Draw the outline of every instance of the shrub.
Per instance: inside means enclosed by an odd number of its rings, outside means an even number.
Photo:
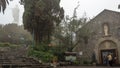
[[[0,47],[7,47],[11,45],[10,43],[0,43]]]
[[[75,65],[79,65],[80,63],[80,62],[76,60],[75,62],[74,60],[74,63]]]
[[[82,64],[90,64],[90,62],[86,60],[82,62],[84,63]]]
[[[30,56],[40,60],[44,62],[51,62],[53,57],[53,54],[48,51],[49,49],[49,47],[48,46],[44,44],[39,44],[41,45],[37,45],[36,47],[30,47],[28,54],[28,56]]]

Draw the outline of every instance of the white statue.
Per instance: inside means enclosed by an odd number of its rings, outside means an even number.
[[[108,35],[108,31],[109,29],[107,24],[104,24],[104,33],[106,37]]]
[[[13,18],[13,20],[14,18],[13,23],[18,23],[19,21],[19,9],[18,5],[14,5],[16,6],[12,9]]]

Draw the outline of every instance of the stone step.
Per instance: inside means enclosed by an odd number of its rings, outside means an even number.
[[[0,68],[8,68],[12,67],[13,68],[17,67],[24,68],[50,68],[50,65],[47,65],[39,63],[39,61],[35,60],[32,58],[16,58],[14,59],[0,59],[0,65],[1,67]]]
[[[7,64],[3,64],[1,65],[0,66],[2,66],[3,68],[6,67],[13,67],[11,68],[16,67],[17,67],[24,68],[22,67],[34,68],[50,68],[50,66],[38,65],[15,65]],[[0,67],[0,68],[1,68],[2,67]]]

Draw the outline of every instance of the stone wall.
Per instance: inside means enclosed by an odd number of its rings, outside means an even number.
[[[13,48],[8,46],[9,47],[0,47],[0,58],[3,58],[12,59],[16,57],[22,57],[27,56],[27,49],[28,51],[27,47],[24,46],[14,47]]]
[[[119,56],[118,58],[120,59],[120,37],[119,39],[120,33],[119,34],[120,28],[120,13],[118,12],[113,11],[109,10],[105,10],[99,14],[88,23],[84,26],[83,25],[82,29],[87,29],[85,28],[89,29],[89,35],[90,33],[89,37],[88,44],[84,44],[84,42],[80,42],[73,50],[74,51],[78,51],[76,52],[83,51],[83,57],[86,56],[88,57],[86,58],[91,58],[92,55],[95,51],[97,61],[99,62],[99,49],[98,51],[100,43],[107,40],[110,40],[117,44],[118,56]],[[109,32],[108,34],[110,35],[106,36],[104,34],[104,29],[103,27],[104,23],[107,23],[109,28]],[[78,35],[81,33],[77,32],[79,33]],[[78,38],[80,38],[79,36]],[[118,61],[120,62],[120,60]]]

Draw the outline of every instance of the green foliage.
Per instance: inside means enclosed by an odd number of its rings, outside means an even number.
[[[91,64],[91,60],[84,57],[81,57],[79,60],[80,65],[90,65]]]
[[[48,52],[39,51],[32,49],[34,50],[32,50],[29,52],[29,56],[31,56],[38,59],[43,61],[44,62],[48,62],[52,61],[53,55]]]
[[[10,43],[0,43],[0,47],[6,47],[10,46]]]
[[[51,36],[53,32],[55,27],[60,23],[64,16],[64,12],[63,8],[62,8],[59,6],[60,2],[60,0],[21,0],[21,1],[24,5],[25,12],[24,13],[23,18],[23,22],[25,29],[28,29],[26,30],[30,31],[34,38],[35,44],[36,46],[31,48],[29,52],[29,56],[32,56],[42,60],[43,61],[47,62],[52,60],[50,59],[57,54],[57,55],[59,54],[57,50],[53,47],[50,47],[47,45],[49,43],[50,43]],[[43,44],[44,43],[46,43],[47,43],[47,44]],[[42,43],[42,44],[41,44],[38,43]]]
[[[9,43],[0,43],[0,47],[9,47],[14,49],[15,48],[21,47],[19,46],[21,45],[17,45]]]
[[[56,29],[54,33],[54,36],[61,42],[64,47],[64,49],[65,47],[67,51],[72,51],[72,50],[77,44],[78,43],[79,43],[78,39],[77,41],[76,38],[80,38],[82,37],[77,37],[77,34],[80,29],[81,29],[81,25],[82,27],[85,23],[86,24],[87,21],[86,20],[87,18],[73,19],[67,17],[67,19],[63,19],[65,20],[61,23],[60,24],[57,28],[56,26]],[[88,35],[86,37],[85,33],[86,34],[84,30],[84,34],[82,31],[81,35],[85,35],[85,39],[89,38],[87,37]]]
[[[49,46],[48,46],[45,44],[41,44],[39,45],[35,46],[37,47],[31,47],[29,51],[28,56],[31,56],[38,59],[43,61],[44,62],[48,62],[52,61],[53,55],[53,54],[49,52]]]
[[[64,61],[65,59],[64,55],[65,51],[66,51],[64,46],[60,45],[55,46],[51,47],[50,52],[54,54],[53,55],[57,57],[58,61]]]
[[[8,42],[14,44],[25,44],[23,43],[29,44],[32,39],[31,35],[30,34],[30,33],[25,30],[24,30],[23,26],[18,26],[17,24],[11,23],[13,24],[7,24],[3,26],[4,25],[0,25],[0,42]]]
[[[74,61],[75,66],[76,65],[80,65],[80,62],[76,60],[77,61]]]
[[[64,47],[63,49],[59,46],[48,46],[47,44],[41,43],[43,44],[40,44],[34,47],[30,47],[28,55],[29,56],[36,58],[43,61],[44,62],[49,62],[53,61],[53,60],[56,56],[58,61],[63,61],[64,59]]]
[[[87,20],[87,18],[85,17],[79,18],[78,20],[77,15],[77,11],[76,11],[79,6],[79,4],[74,8],[73,17],[66,16],[63,21],[59,24],[60,25],[56,27],[55,30],[54,35],[53,36],[59,40],[60,44],[61,45],[65,46],[63,47],[65,50],[66,51],[72,51],[73,49],[79,42],[79,41],[75,39],[79,38],[81,37],[77,37],[77,34],[79,30],[80,30],[82,26],[86,24]]]
[[[86,60],[82,62],[84,63],[82,64],[90,64],[90,62]]]
[[[34,36],[34,39],[37,44],[39,44],[41,42],[49,43],[50,41],[50,35],[51,37],[53,30],[54,32],[54,26],[55,28],[57,24],[58,25],[64,16],[64,12],[63,8],[62,8],[59,6],[60,2],[60,0],[22,0],[23,4],[24,2],[24,7],[25,11],[23,17],[23,22],[25,29],[26,29],[31,32],[31,34],[35,35]]]

